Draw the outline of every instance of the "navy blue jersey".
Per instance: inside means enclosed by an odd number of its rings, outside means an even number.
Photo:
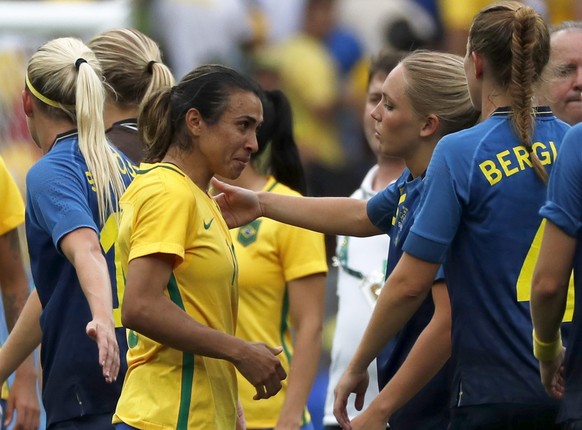
[[[47,425],[85,415],[113,413],[120,393],[126,367],[125,356],[127,348],[125,332],[120,323],[119,300],[122,292],[117,290],[113,247],[118,227],[111,216],[105,226],[100,226],[96,193],[92,186],[92,178],[78,146],[77,133],[73,131],[58,136],[50,151],[31,168],[27,176],[27,194],[26,231],[33,279],[42,305],[41,326],[43,334],[42,338],[41,361],[43,372],[42,396],[47,416]],[[69,233],[83,227],[91,228],[99,235],[109,269],[113,291],[113,305],[122,365],[116,382],[110,385],[105,382],[98,360],[97,344],[86,335],[85,328],[91,317],[89,306],[81,288],[74,267],[60,251],[60,240]],[[122,153],[114,152],[127,185],[135,174],[132,165]]]
[[[387,276],[393,271],[402,255],[402,246],[414,221],[416,211],[418,207],[424,184],[424,175],[413,178],[406,168],[398,180],[370,200],[367,207],[368,215],[374,225],[391,236],[387,265]],[[448,404],[449,394],[448,366],[446,366],[415,396],[405,405],[393,414],[389,420],[391,427],[397,430],[427,428],[425,429],[446,428],[448,421]],[[430,293],[413,316],[381,353],[377,359],[379,389],[382,389],[402,365],[419,336],[430,321],[434,312],[434,304]],[[435,280],[443,280],[443,274],[441,269]]]
[[[556,165],[552,172],[548,189],[548,198],[546,204],[541,208],[540,214],[549,220],[569,235],[577,239],[577,245],[574,262],[575,302],[575,309],[582,309],[582,145],[582,123],[573,127],[565,136]],[[565,397],[562,403],[559,417],[560,421],[567,420],[582,420],[582,313],[575,312],[565,359],[565,382],[566,386]]]
[[[403,248],[405,252],[426,261],[445,264],[445,274],[452,307],[452,353],[453,389],[452,404],[459,406],[502,403],[547,404],[554,401],[547,396],[540,382],[537,362],[532,353],[532,327],[529,305],[531,278],[538,250],[536,246],[542,221],[539,211],[545,200],[546,187],[533,170],[526,148],[517,142],[510,119],[511,112],[506,108],[497,110],[490,118],[471,128],[444,137],[437,145],[428,168],[420,208]],[[536,113],[533,149],[549,173],[552,169],[559,146],[569,126],[556,118],[548,108],[539,108]]]

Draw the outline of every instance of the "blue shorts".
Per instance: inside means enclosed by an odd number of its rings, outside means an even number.
[[[452,408],[449,430],[479,430],[484,429],[507,430],[558,430],[562,427],[555,423],[557,415],[557,406],[517,404],[484,404],[486,405],[465,406]]]
[[[119,424],[115,424],[115,430],[140,430],[136,428],[128,425],[124,423],[117,423]]]
[[[98,415],[89,415],[73,419],[52,424],[46,430],[114,430],[115,428],[112,423],[112,414],[102,414]]]

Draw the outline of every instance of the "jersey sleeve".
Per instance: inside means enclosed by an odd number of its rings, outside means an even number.
[[[83,173],[74,169],[74,165],[69,162],[62,162],[58,160],[41,159],[36,165],[32,167],[27,176],[27,209],[38,226],[51,235],[53,243],[58,250],[60,240],[69,233],[80,228],[91,228],[99,235],[99,229],[94,220],[93,214],[89,205],[89,192],[93,192],[90,188],[86,178],[80,177]]]
[[[367,215],[371,222],[383,232],[390,235],[394,223],[393,221],[399,204],[400,194],[400,188],[410,174],[409,170],[405,169],[400,178],[393,183],[387,186],[386,188],[369,199],[367,205]]]
[[[449,142],[442,140],[436,147],[428,167],[423,192],[415,221],[403,246],[403,251],[423,260],[436,263],[443,263],[445,259],[448,248],[454,237],[461,219],[462,207],[459,197],[459,178],[455,173],[451,161],[448,156],[450,149],[458,149],[454,147],[449,147]]]
[[[327,273],[328,269],[327,265],[324,240],[323,234],[297,227],[291,226],[283,223],[278,233],[279,237],[281,261],[284,277],[287,282],[291,280],[319,273]]]
[[[181,189],[171,190],[162,184],[145,184],[135,195],[135,202],[133,208],[132,231],[129,244],[130,251],[128,261],[136,258],[158,253],[164,253],[176,256],[176,266],[183,261],[185,255],[186,243],[189,226],[194,222],[194,200],[192,196],[182,195]]]
[[[0,235],[2,235],[11,230],[12,230],[24,222],[24,204],[16,183],[10,174],[5,164],[4,160],[0,156],[0,202],[2,202],[0,205]]]
[[[582,150],[579,143],[582,138],[582,125],[576,125],[568,131],[564,138],[556,163],[551,173],[548,189],[547,201],[540,211],[540,215],[549,220],[570,236],[574,237],[580,234],[582,226]]]

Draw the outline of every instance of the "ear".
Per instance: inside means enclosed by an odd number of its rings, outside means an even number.
[[[440,121],[439,117],[433,114],[429,114],[425,119],[425,121],[421,129],[420,134],[421,137],[430,137],[434,135],[438,130],[440,125]]]
[[[474,71],[476,80],[477,79],[481,79],[483,74],[484,66],[484,58],[479,54],[473,51],[472,53],[471,51],[471,58],[473,62],[474,66]]]
[[[190,108],[187,112],[185,116],[185,123],[186,127],[190,132],[194,136],[199,136],[201,133],[201,128],[204,122],[203,118],[198,110],[194,108]]]
[[[34,103],[32,99],[34,97],[25,89],[23,90],[22,91],[22,103],[24,112],[27,117],[32,117],[33,113],[33,105]]]

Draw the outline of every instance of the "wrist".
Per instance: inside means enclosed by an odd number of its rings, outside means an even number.
[[[536,335],[535,329],[532,334],[533,342],[533,351],[535,358],[541,361],[553,361],[561,353],[563,348],[562,339],[560,331],[559,330],[555,340],[550,342],[545,342],[540,340]]]

